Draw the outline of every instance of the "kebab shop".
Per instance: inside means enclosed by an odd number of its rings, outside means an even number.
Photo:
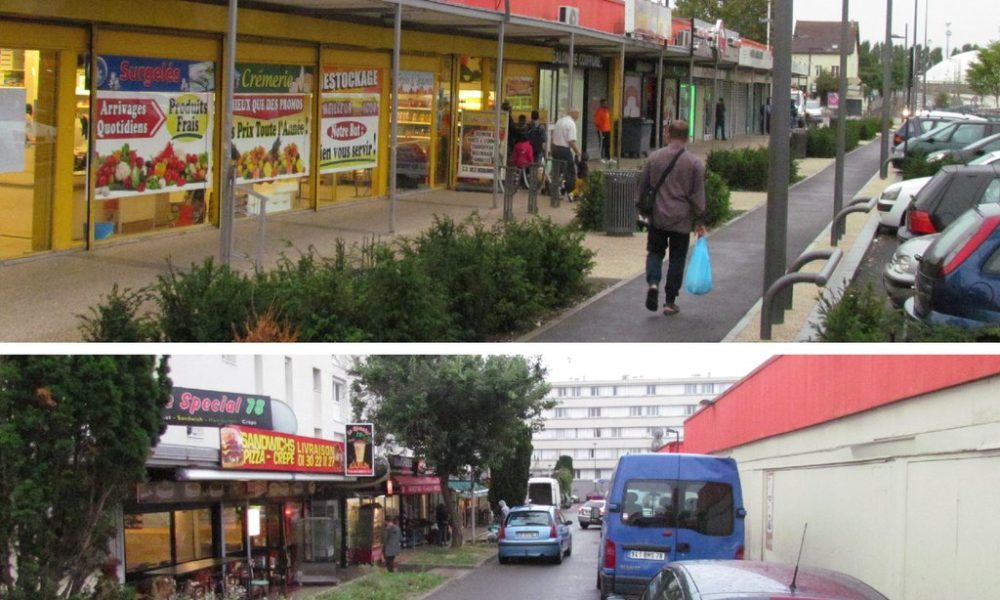
[[[211,592],[228,592],[240,586],[254,597],[278,594],[301,583],[302,574],[317,562],[335,569],[341,532],[336,482],[346,481],[344,442],[293,435],[262,428],[269,425],[269,410],[255,414],[259,405],[267,406],[268,397],[209,396],[199,390],[181,389],[169,410],[176,416],[200,424],[227,414],[258,425],[227,423],[216,429],[219,450],[190,447],[175,467],[147,464],[151,481],[137,485],[134,496],[126,506],[123,521],[123,547],[127,582],[134,583],[144,599],[168,598],[180,592],[196,596]],[[201,462],[207,456],[214,456],[214,462]]]

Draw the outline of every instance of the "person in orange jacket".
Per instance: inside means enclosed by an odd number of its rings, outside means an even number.
[[[610,159],[610,143],[611,123],[610,112],[608,108],[606,99],[599,100],[599,107],[595,110],[594,119],[594,123],[597,130],[600,141],[600,155],[602,162]]]

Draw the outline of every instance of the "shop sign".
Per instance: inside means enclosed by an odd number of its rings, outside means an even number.
[[[136,491],[136,502],[140,504],[191,502],[238,498],[243,495],[244,486],[239,484],[216,482],[192,482],[160,481],[158,482],[145,482],[137,484]]]
[[[663,40],[668,40],[672,38],[672,13],[665,0],[625,0],[625,33],[630,34],[655,38]]]
[[[460,127],[461,150],[458,168],[458,177],[482,181],[493,181],[496,158],[496,149],[494,135],[496,124],[496,113],[492,111],[462,111]],[[505,139],[508,117],[505,111],[501,111],[500,141]]]
[[[574,65],[578,67],[589,68],[603,68],[602,59],[598,56],[574,52]],[[565,50],[555,50],[554,64],[567,65],[569,60],[569,53]]]
[[[321,108],[320,173],[328,173],[376,167],[378,162],[378,136],[380,125],[380,96],[383,73],[381,69],[371,68],[328,68],[323,70]]]
[[[220,429],[221,466],[226,469],[302,472],[342,474],[344,470],[344,446],[342,442],[286,434],[238,425],[228,425]]]
[[[237,183],[251,183],[308,176],[309,163],[311,106],[313,86],[313,68],[308,66],[237,63],[236,68],[236,84],[234,98],[232,142],[234,154],[238,154],[235,166]]]
[[[353,423],[346,426],[347,453],[347,474],[359,476],[374,476],[374,425],[369,423]]]
[[[532,76],[511,76],[506,78],[505,85],[505,92],[503,98],[509,101],[513,110],[525,110],[529,111],[533,109],[535,86],[535,78]]]
[[[271,400],[269,396],[241,394],[241,393],[174,387],[166,407],[165,418],[167,424],[195,426],[222,426],[228,424],[238,424],[264,429],[272,429]]]
[[[137,57],[98,55],[98,72],[95,108],[95,185],[97,196],[102,199],[117,198],[149,194],[206,189],[211,183],[211,151],[212,147],[215,67],[212,61],[197,62]]]
[[[400,455],[391,455],[389,458],[389,463],[394,472],[418,474],[424,474],[427,470],[425,459]]]
[[[773,58],[770,52],[766,50],[749,46],[741,46],[739,49],[739,64],[742,66],[760,69],[771,69],[773,65]]]

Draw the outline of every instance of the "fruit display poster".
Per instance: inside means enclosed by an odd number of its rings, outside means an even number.
[[[214,95],[214,63],[100,55],[98,62],[97,93],[95,111],[95,186],[98,197],[104,199],[176,191],[203,189],[210,185]]]
[[[222,468],[227,469],[329,473],[343,474],[345,469],[345,447],[343,442],[288,434],[238,425],[228,425],[220,428],[220,455]]]
[[[492,181],[493,177],[496,158],[496,149],[494,137],[496,113],[492,111],[461,111],[461,149],[458,172],[458,178]],[[502,111],[500,137],[501,141],[505,139],[508,117],[506,111]]]
[[[236,183],[250,183],[308,176],[310,157],[310,127],[313,84],[313,69],[307,66],[248,63],[237,63],[236,68],[236,82],[234,98],[232,152],[236,159]]]
[[[324,69],[322,80],[320,154],[319,160],[321,173],[331,173],[350,170],[372,168],[378,163],[378,133],[380,125],[380,95],[383,78],[382,70],[375,68],[337,68],[329,67]]]

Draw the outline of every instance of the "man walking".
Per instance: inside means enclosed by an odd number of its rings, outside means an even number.
[[[574,191],[576,183],[576,170],[575,163],[580,154],[577,144],[577,137],[576,120],[580,115],[580,110],[575,107],[571,107],[564,116],[555,123],[552,132],[552,158],[563,163],[564,186],[562,192],[570,195]]]
[[[395,517],[389,517],[385,519],[385,526],[383,534],[383,556],[385,561],[386,567],[389,572],[394,572],[394,565],[395,559],[401,550],[402,534]]]
[[[720,97],[717,102],[715,108],[715,138],[718,139],[726,140],[725,129],[726,108],[722,97]]]
[[[706,204],[704,181],[706,168],[699,159],[685,151],[688,140],[688,122],[677,120],[668,127],[668,145],[651,153],[640,178],[638,194],[640,199],[650,187],[655,187],[672,163],[674,168],[658,188],[653,212],[649,219],[647,238],[646,278],[648,286],[645,302],[647,310],[656,311],[658,307],[658,289],[662,274],[662,264],[668,248],[670,253],[665,288],[665,301],[662,311],[667,316],[679,313],[676,300],[683,281],[685,262],[692,230],[700,237],[707,233],[704,223]]]
[[[603,163],[610,159],[610,139],[611,125],[610,112],[608,108],[606,99],[601,98],[599,102],[599,106],[596,110],[594,116],[594,122],[600,142],[600,158]]]

